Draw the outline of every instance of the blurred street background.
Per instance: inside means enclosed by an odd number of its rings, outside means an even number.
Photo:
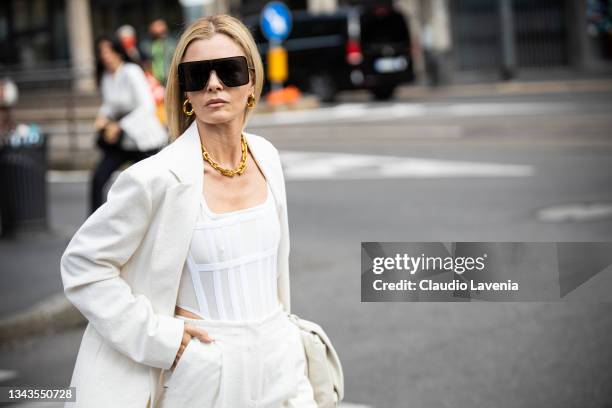
[[[584,0],[410,0],[388,1],[296,0],[285,2],[294,15],[293,29],[285,43],[290,62],[284,89],[299,89],[297,96],[268,86],[246,130],[269,139],[280,151],[286,177],[291,237],[292,306],[297,314],[323,325],[340,355],[345,375],[346,407],[611,407],[612,399],[612,304],[595,302],[519,303],[360,303],[360,242],[367,241],[612,241],[612,2]],[[42,159],[44,186],[27,198],[44,203],[44,212],[16,224],[7,223],[8,211],[0,216],[13,231],[0,239],[0,385],[68,386],[85,323],[63,296],[58,262],[70,238],[88,216],[88,192],[92,169],[99,157],[92,125],[101,102],[94,78],[94,38],[129,23],[143,39],[152,20],[164,16],[170,36],[177,37],[185,24],[203,14],[232,13],[250,25],[265,61],[267,45],[257,24],[265,1],[214,0],[198,2],[167,0],[7,0],[0,4],[0,79],[9,79],[18,89],[18,100],[3,105],[3,120],[29,125],[28,132],[46,136]],[[11,201],[7,167],[1,167],[0,202]],[[0,145],[0,167],[7,154],[11,144]]]

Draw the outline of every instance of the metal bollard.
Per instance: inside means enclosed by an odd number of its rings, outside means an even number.
[[[46,183],[47,161],[47,139],[45,134],[41,133],[36,125],[17,125],[17,127],[13,133],[0,137],[0,237],[14,236],[18,232],[47,230],[47,187]]]

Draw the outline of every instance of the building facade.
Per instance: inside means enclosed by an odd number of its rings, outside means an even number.
[[[411,26],[416,71],[423,76],[432,65],[443,82],[490,79],[507,79],[538,72],[547,77],[550,72],[584,72],[610,69],[612,61],[612,5],[604,0],[431,0],[395,0],[394,4],[407,16]],[[201,15],[224,12],[240,16],[257,14],[268,1],[264,0],[5,0],[0,3],[0,70],[6,75],[11,75],[23,87],[70,86],[83,91],[93,90],[93,41],[99,34],[112,32],[122,24],[132,24],[140,35],[146,35],[148,23],[157,17],[165,17],[171,31],[178,33],[187,22]],[[345,5],[378,2],[385,0],[287,0],[286,4],[293,10],[305,9],[315,13],[324,13]]]

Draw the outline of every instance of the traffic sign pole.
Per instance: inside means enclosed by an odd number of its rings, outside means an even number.
[[[263,8],[260,18],[260,25],[263,34],[268,40],[268,50],[267,57],[268,69],[267,74],[271,84],[271,91],[278,91],[283,89],[283,83],[288,79],[288,59],[286,49],[282,46],[282,42],[288,37],[292,27],[292,19],[291,12],[285,4],[279,1],[271,1]]]

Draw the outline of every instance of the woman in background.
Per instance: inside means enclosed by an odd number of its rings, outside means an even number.
[[[104,187],[114,172],[127,162],[137,162],[158,152],[167,142],[167,131],[156,116],[156,104],[144,72],[140,66],[129,61],[127,54],[117,39],[102,36],[96,41],[97,79],[103,102],[93,126],[98,133],[97,145],[102,149],[103,155],[93,174],[90,195],[90,213],[94,212],[104,201]]]

